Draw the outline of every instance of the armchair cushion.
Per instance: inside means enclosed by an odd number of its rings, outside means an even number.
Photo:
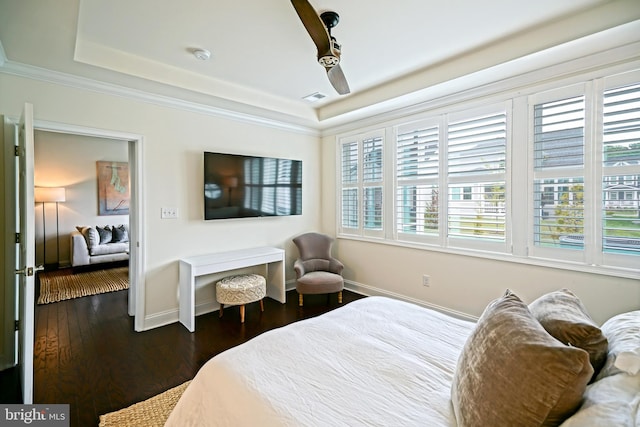
[[[343,289],[343,279],[340,275],[324,271],[312,271],[314,272],[309,272],[297,280],[296,288],[299,293],[306,294],[320,294],[337,292]]]

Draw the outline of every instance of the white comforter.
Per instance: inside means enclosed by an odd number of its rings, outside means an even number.
[[[367,297],[318,317],[298,322],[263,334],[208,361],[194,378],[168,419],[166,426],[447,426],[456,426],[450,400],[450,389],[457,358],[474,324],[408,303],[383,297]]]

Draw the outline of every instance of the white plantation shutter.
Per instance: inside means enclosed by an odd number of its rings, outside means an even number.
[[[342,168],[342,184],[358,183],[358,142],[350,142],[342,145],[342,154],[341,158]]]
[[[363,152],[363,228],[371,230],[382,230],[383,210],[383,189],[382,185],[383,177],[383,154],[382,137],[377,136],[362,140]]]
[[[381,186],[376,186],[374,187],[365,187],[364,190],[363,202],[364,206],[363,210],[364,218],[364,224],[363,225],[365,229],[380,230],[382,229],[382,215],[383,211],[382,209],[383,203],[382,196],[383,192]]]
[[[344,233],[352,234],[378,236],[383,232],[384,195],[383,162],[383,137],[378,135],[364,136],[343,141],[340,146],[341,158],[341,228]]]
[[[506,156],[506,112],[468,119],[448,124],[448,173],[450,177],[460,176],[483,175],[490,173],[504,173]]]
[[[341,206],[342,204],[341,215],[341,223],[343,228],[355,229],[359,228],[359,199],[358,195],[359,169],[359,153],[357,141],[350,141],[342,144],[341,149],[341,171],[342,191]]]
[[[534,147],[535,169],[574,166],[582,166],[584,162],[584,140],[585,102],[584,95],[567,99],[539,104],[534,107]]]
[[[580,250],[584,249],[584,199],[585,95],[579,95],[536,103],[533,108],[533,131],[534,177],[533,189],[534,223],[533,236],[535,246]]]
[[[374,138],[370,138],[363,141],[363,153],[364,157],[363,162],[363,182],[382,182],[382,137],[376,137]]]
[[[342,190],[342,227],[346,228],[357,229],[359,226],[358,215],[359,217],[358,200],[358,188],[347,188]]]
[[[448,126],[447,150],[448,162],[448,197],[447,220],[449,237],[501,242],[505,242],[505,216],[506,212],[505,195],[505,183],[507,132],[507,115],[505,110],[492,113],[472,116],[450,122]]]
[[[396,230],[399,234],[404,233],[419,235],[437,235],[439,223],[439,203],[438,184],[440,164],[439,151],[439,142],[440,136],[439,125],[432,122],[421,122],[401,126],[397,129],[396,144]]]
[[[640,223],[640,83],[608,89],[604,92],[603,111],[603,168],[605,172],[602,183],[602,247],[605,252],[616,254],[633,254],[640,255],[640,229],[637,224]]]
[[[398,181],[405,181],[423,178],[437,178],[439,173],[439,153],[438,149],[439,139],[439,126],[435,125],[422,127],[418,124],[416,129],[407,131],[403,129],[399,129],[399,133],[396,140],[397,176]],[[413,129],[413,127],[404,126],[406,128]]]

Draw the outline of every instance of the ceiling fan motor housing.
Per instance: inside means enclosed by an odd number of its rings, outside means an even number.
[[[341,46],[334,37],[331,37],[331,51],[325,54],[318,57],[318,61],[323,67],[328,68],[334,67],[340,63]]]

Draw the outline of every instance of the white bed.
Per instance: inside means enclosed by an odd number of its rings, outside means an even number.
[[[294,323],[286,327],[267,332],[240,346],[219,354],[204,365],[185,392],[167,422],[166,426],[358,426],[425,425],[438,426],[456,426],[451,403],[451,385],[458,355],[474,326],[472,322],[461,320],[405,302],[381,297],[367,297],[318,317]]]
[[[166,426],[296,426],[457,426],[490,425],[494,427],[528,426],[597,427],[607,425],[640,427],[640,310],[618,314],[599,327],[593,322],[578,297],[569,290],[563,289],[542,296],[528,306],[510,291],[489,304],[477,323],[462,320],[409,303],[382,297],[367,297],[320,316],[267,332],[239,346],[219,354],[204,365],[190,384],[167,420]]]

